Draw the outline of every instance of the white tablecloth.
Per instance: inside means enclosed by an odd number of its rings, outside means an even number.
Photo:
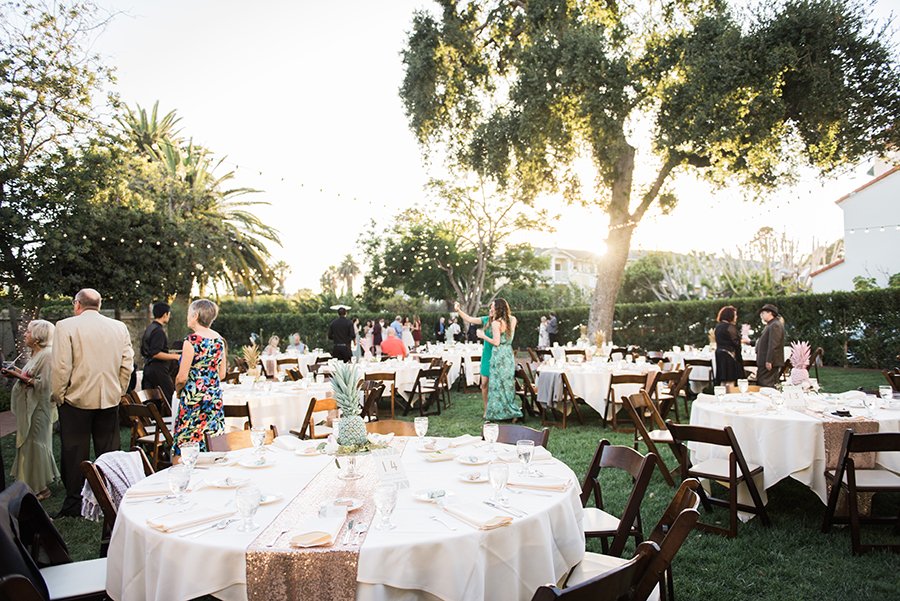
[[[267,374],[278,374],[283,370],[279,370],[277,362],[281,360],[297,361],[297,366],[304,377],[308,374],[308,368],[315,363],[319,357],[330,358],[330,354],[326,352],[321,352],[311,351],[303,354],[291,353],[281,353],[277,355],[265,355],[260,358],[260,362],[264,365]],[[292,367],[290,364],[286,367]]]
[[[797,410],[784,408],[779,411],[769,411],[770,402],[760,400],[754,404],[734,402],[741,395],[727,395],[724,403],[718,403],[713,395],[700,395],[692,406],[690,424],[718,428],[731,426],[747,461],[764,467],[763,487],[767,489],[786,477],[792,477],[810,488],[825,504],[826,500],[824,427],[822,419]],[[874,417],[879,423],[879,431],[900,431],[900,410],[875,410]],[[712,458],[727,458],[727,450],[723,448],[690,443],[692,461],[697,462]],[[900,454],[879,454],[876,460],[889,469],[900,472]],[[851,413],[864,416],[865,409],[852,408]]]
[[[456,462],[428,463],[410,440],[401,458],[412,486],[400,492],[393,520],[399,527],[392,531],[370,530],[359,552],[357,600],[425,598],[424,591],[447,601],[480,599],[528,601],[539,585],[556,581],[584,556],[584,540],[579,490],[573,471],[557,460],[537,464],[543,473],[571,479],[569,490],[542,496],[529,494],[511,495],[511,504],[529,515],[497,530],[479,531],[440,511],[436,506],[413,500],[412,493],[418,489],[439,486],[465,500],[478,502],[492,495],[489,483],[470,484],[459,480],[459,474],[470,469]],[[125,503],[121,506],[111,541],[107,570],[107,591],[115,601],[176,601],[211,594],[226,601],[247,599],[245,549],[262,532],[239,533],[233,525],[192,539],[158,532],[147,527],[146,518],[157,517],[176,508],[162,503]],[[283,500],[260,508],[255,519],[261,526],[270,523],[331,459],[327,456],[299,457],[288,451],[274,450],[269,454],[278,462],[270,468],[217,467],[196,472],[195,479],[220,479],[227,476],[250,478],[266,493],[283,495]],[[232,490],[202,488],[188,495],[201,506],[225,507],[235,496]],[[139,483],[140,488],[164,485],[168,474],[164,470]],[[436,514],[458,528],[452,532],[428,517]]]
[[[254,424],[264,427],[275,425],[280,434],[288,434],[292,428],[301,429],[311,399],[333,396],[331,384],[309,384],[290,382],[278,382],[262,381],[255,384],[223,385],[223,403],[227,405],[240,405],[248,403]],[[243,424],[241,419],[228,418],[225,423],[228,428],[242,428]]]
[[[559,373],[565,372],[575,395],[584,399],[586,403],[602,415],[605,415],[608,394],[612,375],[645,375],[651,371],[659,371],[658,366],[653,364],[625,364],[621,365],[617,362],[592,362],[584,364],[566,364],[562,366],[539,365],[538,392],[538,401],[546,405],[551,398],[558,399],[560,394]],[[615,389],[616,398],[636,393],[644,386],[639,384],[618,384]]]
[[[443,361],[451,363],[448,375],[448,380],[452,385],[464,373],[466,386],[474,386],[480,383],[480,358],[482,354],[482,346],[466,345],[468,348],[461,349],[453,348],[437,351],[431,351],[420,353],[421,358],[439,358]]]

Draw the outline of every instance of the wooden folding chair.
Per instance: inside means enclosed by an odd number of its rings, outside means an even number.
[[[332,428],[320,426],[316,433],[315,418],[313,414],[326,411],[337,411],[337,402],[335,398],[331,397],[326,397],[321,399],[311,399],[308,407],[307,412],[300,430],[291,429],[290,432],[302,439],[318,439],[327,438],[332,432]]]
[[[782,382],[786,382],[790,374],[792,367],[792,365],[789,359],[786,359],[783,367],[782,367],[779,379]]]
[[[223,406],[224,418],[245,418],[246,420],[242,429],[248,430],[252,428],[252,419],[249,404],[247,403],[234,405],[230,404],[224,404]]]
[[[537,400],[537,392],[534,386],[527,370],[522,364],[518,364],[514,373],[515,389],[515,393],[521,400],[523,411],[523,415],[527,414],[533,417],[542,415],[542,410]]]
[[[99,557],[106,557],[112,532],[117,516],[117,508],[106,484],[106,479],[94,462],[88,461],[81,461],[80,468],[103,514],[103,522]],[[133,451],[139,453],[145,476],[151,475],[155,472],[142,448],[136,447]]]
[[[859,434],[848,428],[845,432],[836,470],[826,470],[825,475],[827,480],[832,486],[823,520],[822,531],[828,533],[833,523],[850,523],[852,554],[859,555],[874,549],[888,549],[895,553],[900,552],[900,544],[863,544],[861,541],[860,524],[878,523],[895,523],[895,533],[900,533],[900,516],[860,516],[858,504],[858,493],[900,493],[900,475],[884,468],[857,469],[853,454],[862,453],[900,453],[900,432],[884,432]],[[835,515],[841,491],[845,491],[847,497],[848,517],[839,517]]]
[[[153,403],[157,408],[163,417],[172,417],[172,408],[170,402],[165,396],[160,387],[150,388],[151,389],[133,390],[128,393],[131,397],[133,403],[142,404]],[[171,420],[167,420],[167,423],[171,424]]]
[[[392,372],[380,372],[376,373],[367,373],[363,376],[365,381],[377,381],[387,386],[387,383],[390,383],[390,410],[392,420],[395,416],[396,381],[396,375]]]
[[[763,467],[747,462],[731,427],[727,426],[721,429],[675,424],[669,420],[666,424],[675,442],[676,456],[680,462],[682,480],[690,478],[708,478],[711,486],[715,482],[727,483],[728,499],[715,498],[700,488],[698,492],[705,509],[710,512],[713,505],[729,508],[730,523],[728,529],[701,522],[696,525],[701,529],[733,538],[737,535],[738,510],[758,515],[764,526],[771,526],[771,522],[753,477],[763,473]],[[689,452],[685,443],[690,441],[730,448],[728,459],[709,459],[695,465],[691,463]],[[738,503],[738,486],[743,482],[746,486],[753,502],[752,506]]]
[[[606,405],[602,419],[603,425],[606,427],[611,420],[613,430],[618,432],[618,422],[617,415],[619,411],[618,405],[621,405],[621,397],[617,396],[616,389],[616,385],[631,384],[636,384],[647,390],[653,390],[657,373],[651,371],[644,375],[640,374],[612,374],[606,400]]]
[[[576,396],[573,391],[566,374],[562,372],[560,373],[561,385],[561,399],[557,402],[551,400],[549,404],[545,406],[541,412],[542,418],[542,426],[551,425],[561,425],[562,429],[567,429],[567,423],[570,406],[572,412],[574,412],[580,424],[584,423],[578,406],[579,402],[584,402],[581,398]],[[558,413],[561,416],[559,421],[555,421]],[[548,420],[548,414],[552,419]],[[546,375],[542,377],[552,377]]]
[[[818,381],[819,375],[819,367],[823,365],[824,359],[824,349],[821,347],[817,347],[814,351],[810,360],[810,364],[809,369],[815,372],[815,377]]]
[[[634,537],[636,545],[643,540],[640,509],[656,463],[656,456],[652,454],[642,455],[633,449],[623,446],[613,446],[605,439],[600,441],[588,469],[582,486],[581,501],[584,508],[583,519],[584,530],[586,538],[600,538],[603,553],[617,557],[621,555],[628,538]],[[620,519],[605,510],[599,477],[603,468],[624,470],[632,478],[633,486]],[[587,506],[593,493],[595,506]],[[612,537],[612,545],[607,541]]]
[[[386,434],[392,433],[398,436],[407,436],[411,437],[416,436],[415,427],[413,422],[391,419],[387,420],[379,420],[372,422],[368,422],[366,425],[367,432],[371,433]]]
[[[527,347],[527,352],[532,363],[540,363],[540,359],[535,351],[532,347]]]
[[[610,351],[608,359],[609,362],[624,360],[626,356],[630,354],[628,349],[624,347],[613,347]]]
[[[537,589],[531,601],[619,601],[636,599],[635,594],[638,585],[645,576],[650,565],[659,553],[659,548],[655,543],[648,541],[638,545],[635,556],[629,561],[611,557],[618,565],[605,570],[601,574],[570,585],[563,589],[548,584]]]
[[[280,372],[281,368],[287,366],[288,368],[293,367],[299,367],[299,363],[297,358],[284,358],[276,360],[276,366]]]
[[[213,452],[224,452],[253,447],[250,430],[240,430],[212,436],[205,434],[205,438],[208,451]],[[270,445],[278,435],[276,427],[271,424],[266,432],[264,445]]]
[[[438,368],[441,370],[440,374],[435,383],[441,396],[444,408],[447,409],[451,407],[451,385],[449,381],[449,372],[451,367],[451,363],[438,359],[432,360],[431,368]],[[433,362],[437,360],[437,365]]]
[[[367,421],[378,421],[378,402],[382,397],[386,388],[383,383],[375,381],[363,381],[360,386],[364,393],[364,401],[361,416]]]
[[[440,415],[441,411],[440,400],[440,392],[436,383],[441,374],[442,368],[429,368],[427,369],[420,369],[412,387],[410,390],[405,391],[408,396],[408,401],[401,404],[405,404],[404,412],[404,416],[407,415],[414,405],[418,405],[419,416]],[[434,404],[435,410],[430,412],[427,410]]]
[[[758,367],[755,360],[751,359],[743,359],[742,362],[744,370],[745,375],[749,382],[755,382],[757,375]]]
[[[536,445],[542,446],[546,449],[549,441],[550,429],[546,427],[538,430],[525,426],[519,425],[499,424],[498,429],[498,434],[497,443],[514,444],[520,440],[531,440]]]
[[[656,443],[665,444],[674,447],[674,441],[665,423],[656,407],[645,390],[641,389],[638,393],[623,397],[623,403],[635,427],[634,434],[633,448],[638,451],[638,444],[642,443],[646,445],[649,452],[656,455],[659,468],[665,480],[670,486],[675,487],[674,474],[679,471],[680,467],[669,468],[663,460]],[[648,420],[653,429],[648,429],[647,424]]]
[[[222,383],[236,384],[240,384],[240,378],[241,372],[239,369],[235,369],[225,374],[227,375],[222,379]]]
[[[889,384],[892,388],[893,393],[900,392],[900,368],[896,368],[892,370],[883,370],[882,373]]]
[[[690,367],[694,368],[699,367],[708,369],[708,375],[706,379],[702,380],[694,380],[692,381],[704,383],[701,392],[713,386],[714,379],[712,359],[685,359],[684,363],[686,368]],[[687,403],[687,393],[685,399],[685,410],[686,416],[689,415],[689,411]],[[690,390],[689,386],[686,391],[687,392],[691,391]]]
[[[683,370],[679,370],[667,372],[660,372],[657,376],[653,392],[653,396],[658,410],[663,419],[667,419],[670,411],[674,409],[676,421],[681,422],[677,404],[677,400],[688,384],[691,369],[688,367]],[[660,392],[660,384],[666,384],[668,388],[668,392]],[[687,394],[685,391],[685,407],[687,407]]]
[[[299,381],[303,379],[302,373],[299,368],[291,368],[284,370],[288,380],[294,382]]]
[[[174,445],[174,440],[170,431],[155,405],[151,403],[146,405],[129,403],[120,405],[126,416],[132,421],[134,433],[146,432],[135,440],[132,446],[138,446],[150,451],[149,456],[155,470],[159,470],[170,465],[171,461],[171,450]],[[153,431],[148,433],[143,424],[153,425]]]
[[[569,362],[570,358],[581,357],[582,362],[586,361],[586,351],[583,349],[565,349],[564,354],[566,362]]]

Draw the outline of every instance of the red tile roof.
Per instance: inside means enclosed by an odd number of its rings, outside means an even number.
[[[830,269],[839,265],[845,261],[845,259],[841,258],[829,264],[824,266],[821,268],[810,273],[810,277],[814,277]]]
[[[883,173],[866,183],[855,190],[843,196],[835,201],[836,204],[839,204],[852,196],[879,181],[888,177],[894,173],[900,171],[900,166],[896,166]]]

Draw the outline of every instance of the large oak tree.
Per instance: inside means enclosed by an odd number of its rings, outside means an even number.
[[[871,23],[866,5],[853,0],[785,0],[756,4],[740,14],[724,0],[512,0],[482,2],[436,0],[436,10],[416,12],[403,56],[406,72],[400,91],[412,129],[427,152],[492,178],[524,197],[561,192],[569,202],[601,206],[610,219],[607,232],[598,227],[597,244],[605,237],[607,246],[592,299],[590,330],[611,333],[615,302],[634,231],[652,206],[670,210],[677,201],[671,186],[675,175],[692,170],[715,184],[736,183],[757,191],[783,185],[804,164],[826,172],[900,142],[900,131],[894,125],[900,113],[900,69],[886,41],[886,27]]]

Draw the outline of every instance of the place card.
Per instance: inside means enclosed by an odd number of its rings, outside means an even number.
[[[410,484],[401,461],[400,454],[394,449],[386,449],[373,452],[375,464],[378,484],[388,483],[392,483],[396,485],[398,489],[404,489],[409,488]]]

